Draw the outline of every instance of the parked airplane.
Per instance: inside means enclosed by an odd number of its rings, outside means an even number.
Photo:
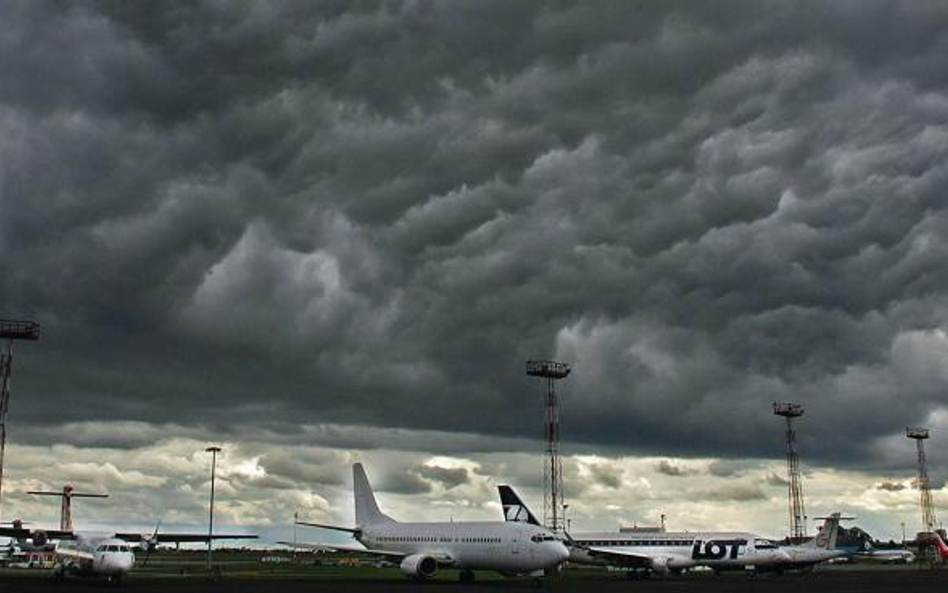
[[[106,495],[91,495],[75,493],[71,486],[66,486],[61,493],[53,492],[38,492],[37,494],[61,496],[63,501],[60,530],[27,529],[21,521],[14,522],[12,527],[0,527],[0,537],[10,537],[17,541],[19,545],[40,548],[52,547],[56,557],[53,573],[58,580],[68,575],[92,578],[103,578],[113,583],[121,583],[135,564],[134,549],[144,550],[146,564],[150,551],[162,543],[198,543],[213,540],[256,539],[257,535],[237,535],[225,534],[217,535],[182,533],[160,533],[158,526],[151,535],[139,533],[102,533],[77,531],[72,528],[71,498],[78,496],[102,498]]]
[[[440,566],[461,569],[461,580],[469,581],[474,579],[474,570],[496,570],[507,576],[529,575],[538,579],[546,570],[556,568],[570,556],[568,550],[551,532],[539,526],[524,523],[490,522],[399,522],[380,511],[362,465],[358,463],[353,465],[353,484],[356,527],[352,528],[305,522],[297,524],[351,533],[364,547],[312,544],[321,548],[357,552],[364,552],[398,562],[401,569],[408,577],[417,580],[429,578],[435,575]]]
[[[751,533],[741,532],[662,532],[656,533],[591,532],[567,534],[571,562],[619,567],[631,569],[630,576],[641,571],[663,575],[705,565],[715,570],[734,569],[746,569],[788,561],[791,557],[771,541]],[[510,522],[523,522],[535,525],[540,524],[510,487],[498,486],[506,520]]]
[[[914,553],[906,549],[880,549],[876,548],[869,542],[865,542],[863,548],[849,554],[851,559],[857,561],[867,561],[880,563],[903,564],[910,564],[914,562],[916,557]]]
[[[811,570],[818,564],[836,558],[847,556],[849,552],[836,546],[841,520],[851,520],[837,512],[823,519],[824,523],[820,528],[816,536],[811,540],[801,544],[780,546],[781,550],[787,553],[789,560],[778,562],[773,566],[763,567],[780,572],[787,570]]]
[[[933,534],[935,539],[935,543],[938,554],[944,561],[948,561],[948,547],[942,537],[940,533],[936,531]]]

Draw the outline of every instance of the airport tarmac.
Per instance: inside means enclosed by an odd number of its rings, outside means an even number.
[[[694,574],[674,578],[631,581],[616,573],[574,575],[545,581],[540,589],[559,593],[597,591],[685,592],[692,591],[704,593],[747,592],[787,593],[800,591],[803,587],[810,593],[824,592],[845,593],[875,593],[917,590],[938,591],[948,586],[948,570],[933,571],[914,568],[891,568],[887,569],[829,569],[803,575],[771,575],[749,578],[741,574],[728,574],[717,577],[710,574]],[[532,581],[519,579],[463,583],[441,580],[418,584],[399,578],[380,580],[349,580],[230,578],[215,581],[198,578],[136,578],[132,575],[122,590],[139,593],[224,592],[232,593],[271,592],[287,593],[320,591],[350,593],[381,593],[387,591],[422,591],[430,593],[493,591],[538,590]],[[0,588],[4,593],[50,591],[78,591],[101,590],[104,583],[77,580],[54,582],[46,578],[0,577]]]

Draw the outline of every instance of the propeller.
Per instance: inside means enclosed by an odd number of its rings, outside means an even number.
[[[151,552],[158,544],[158,535],[162,521],[160,518],[157,523],[154,531],[151,537],[143,537],[142,544],[145,549],[145,558],[142,566],[143,568],[147,567]]]

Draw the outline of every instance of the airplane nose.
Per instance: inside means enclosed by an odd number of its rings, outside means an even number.
[[[553,552],[557,564],[564,562],[570,557],[570,553],[567,547],[561,542],[554,542],[555,546]]]

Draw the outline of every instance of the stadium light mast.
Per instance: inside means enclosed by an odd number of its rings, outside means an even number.
[[[773,413],[778,416],[784,417],[786,421],[786,442],[787,448],[786,457],[788,477],[788,496],[790,535],[791,541],[798,542],[803,540],[807,537],[806,517],[799,459],[796,449],[796,435],[794,427],[794,420],[803,415],[804,411],[801,405],[794,403],[775,403],[773,405]]]
[[[560,455],[560,439],[559,408],[555,388],[555,381],[567,377],[571,370],[569,365],[561,362],[533,360],[526,362],[526,375],[544,378],[547,384],[545,404],[545,420],[544,425],[547,459],[544,465],[544,523],[554,532],[560,532],[565,526],[562,520],[564,514],[562,462]]]
[[[208,538],[207,561],[207,566],[208,572],[212,570],[213,531],[214,509],[216,469],[216,458],[218,453],[222,451],[221,447],[215,446],[209,446],[204,451],[212,453],[211,474],[211,485],[209,511]]]
[[[2,500],[5,448],[7,432],[6,428],[7,414],[9,409],[10,387],[12,372],[12,345],[14,340],[38,340],[40,327],[34,321],[0,319],[0,339],[6,339],[6,349],[0,356],[0,513],[2,513]]]
[[[936,525],[936,519],[927,470],[927,463],[924,445],[924,441],[930,438],[929,430],[925,428],[907,428],[905,432],[906,437],[916,441],[918,473],[917,486],[920,492],[920,502],[922,517],[922,532],[929,533],[934,532]]]

